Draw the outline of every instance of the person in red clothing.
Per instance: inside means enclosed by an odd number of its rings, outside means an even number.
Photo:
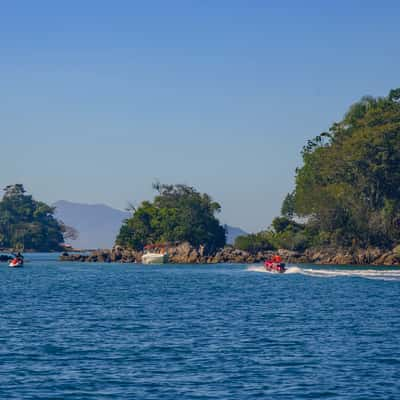
[[[282,261],[282,259],[279,255],[275,255],[272,259],[273,262],[276,263],[281,263]]]

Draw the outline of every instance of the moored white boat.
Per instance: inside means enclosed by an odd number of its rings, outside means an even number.
[[[167,262],[168,261],[168,257],[167,254],[165,254],[146,252],[142,257],[142,263],[145,264],[163,264]]]

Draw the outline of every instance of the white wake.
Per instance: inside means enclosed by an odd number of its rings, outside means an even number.
[[[400,269],[391,269],[393,270],[382,269],[378,267],[375,269],[356,269],[316,268],[302,268],[298,266],[288,266],[284,275],[291,274],[300,274],[308,276],[324,278],[345,277],[359,277],[369,279],[374,279],[396,281],[400,281]],[[267,271],[263,266],[257,265],[252,265],[247,268],[247,271],[271,274],[276,274],[275,272]]]
[[[258,265],[252,265],[246,268],[248,269],[245,270],[252,272],[257,272],[271,274],[277,274],[277,272],[273,271],[266,270],[265,267]],[[292,266],[286,268],[285,274],[295,274],[300,273],[298,274],[304,273],[305,270],[296,266]]]

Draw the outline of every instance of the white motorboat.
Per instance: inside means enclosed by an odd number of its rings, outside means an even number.
[[[150,252],[146,252],[142,257],[142,263],[145,264],[163,264],[168,262],[168,258],[167,254],[156,253]]]

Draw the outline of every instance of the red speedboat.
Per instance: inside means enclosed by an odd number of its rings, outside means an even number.
[[[266,270],[272,272],[283,273],[286,271],[285,264],[284,262],[283,264],[281,257],[279,256],[275,256],[265,261],[264,264]]]

